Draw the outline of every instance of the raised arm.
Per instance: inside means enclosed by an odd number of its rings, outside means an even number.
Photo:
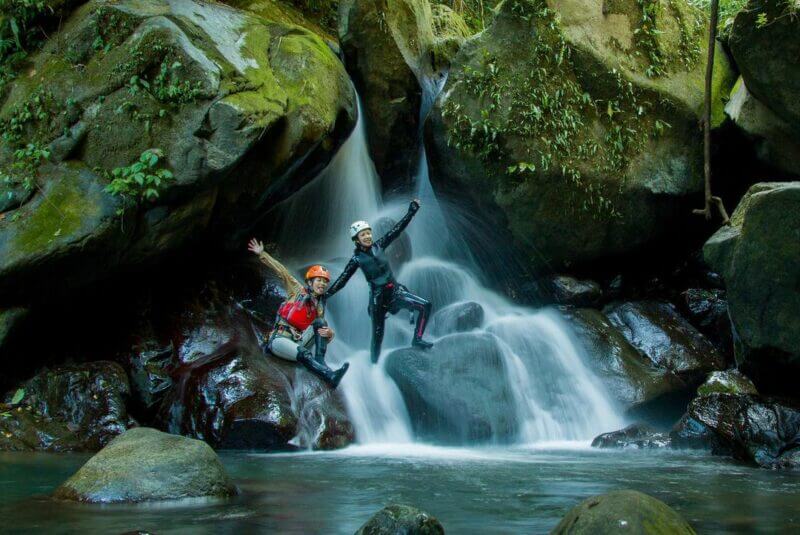
[[[342,289],[357,270],[358,268],[358,264],[355,258],[352,258],[345,267],[341,275],[330,285],[325,294],[325,298],[329,298]]]
[[[419,209],[420,205],[419,201],[415,199],[410,203],[408,211],[402,219],[383,236],[376,242],[379,247],[384,248],[390,244],[403,232],[410,222],[413,217]]]
[[[283,283],[286,290],[289,295],[294,295],[301,291],[303,287],[301,283],[295,278],[291,274],[287,268],[266,252],[264,251],[263,244],[253,238],[248,244],[248,249],[257,255],[262,263],[276,273]]]

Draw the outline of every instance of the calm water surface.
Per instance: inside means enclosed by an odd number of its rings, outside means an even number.
[[[231,533],[353,533],[370,515],[391,501],[417,505],[439,518],[448,533],[547,533],[572,506],[588,496],[616,489],[633,488],[653,495],[675,508],[701,533],[800,533],[800,474],[761,470],[705,455],[680,452],[598,451],[579,448],[451,449],[416,445],[358,447],[334,453],[272,455],[222,452],[222,460],[241,492],[237,498],[219,501],[193,501],[167,505],[99,506],[59,503],[46,497],[89,458],[85,455],[29,454],[0,453],[0,533],[121,533],[132,530],[151,530],[159,534]]]

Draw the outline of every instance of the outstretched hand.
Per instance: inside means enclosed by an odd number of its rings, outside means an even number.
[[[253,238],[248,242],[248,250],[254,253],[254,254],[259,255],[264,252],[264,247],[263,243]]]
[[[414,204],[415,204],[417,209],[419,209],[421,205],[421,201],[417,198],[416,198],[411,201],[412,206]]]

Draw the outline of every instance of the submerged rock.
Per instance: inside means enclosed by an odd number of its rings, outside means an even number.
[[[704,256],[709,265],[723,275],[726,284],[730,316],[739,342],[735,345],[737,366],[757,383],[763,392],[762,383],[772,390],[792,395],[796,394],[796,378],[800,368],[800,295],[797,285],[800,269],[800,182],[783,183],[760,183],[751,187],[731,216],[731,226],[721,227],[704,245]]]
[[[396,350],[386,355],[386,371],[396,383],[405,402],[415,434],[421,439],[449,443],[468,443],[494,441],[508,441],[517,431],[514,411],[508,409],[514,405],[513,394],[508,383],[508,372],[496,337],[486,333],[461,333],[447,336],[438,340],[432,349],[424,350],[409,348]]]
[[[127,375],[119,364],[107,360],[82,364],[64,365],[42,371],[23,385],[24,393],[23,402],[31,406],[34,411],[48,417],[61,419],[67,423],[68,427],[81,437],[86,448],[96,450],[108,443],[112,438],[125,431],[132,422],[127,411],[126,403],[130,395],[130,388]]]
[[[479,303],[472,301],[466,302],[454,303],[435,312],[430,321],[429,331],[433,334],[438,336],[477,329],[482,325],[484,318],[484,309]]]
[[[670,438],[668,433],[663,433],[648,425],[639,423],[640,424],[633,424],[621,430],[602,434],[596,437],[590,446],[600,448],[637,449],[654,449],[670,447]]]
[[[374,515],[354,533],[357,535],[443,535],[445,532],[443,527],[437,519],[427,513],[408,505],[389,505]]]
[[[236,491],[215,452],[203,441],[168,434],[149,428],[136,428],[128,431],[113,440],[56,490],[54,496],[59,499],[93,503],[112,503],[157,501],[204,497],[225,497],[234,495]]]
[[[672,304],[650,301],[623,303],[606,308],[606,314],[613,325],[618,328],[628,341],[657,366],[669,370],[691,384],[698,385],[709,372],[724,368],[724,360],[713,345],[690,324],[680,316]]]
[[[677,512],[661,501],[640,492],[631,490],[619,490],[589,498],[573,508],[551,532],[551,535],[591,535],[605,533],[618,533],[627,532],[645,535],[676,534],[694,535],[695,531]]]
[[[671,1],[651,14],[652,5],[644,2],[546,2],[542,0],[503,1],[490,27],[464,43],[453,61],[447,81],[435,104],[427,129],[426,146],[436,187],[466,200],[494,226],[508,229],[517,246],[553,270],[621,256],[643,248],[676,241],[695,228],[690,205],[702,190],[702,139],[697,124],[703,111],[707,16],[684,0]],[[724,119],[722,103],[735,79],[722,48],[717,48],[713,85],[713,121],[716,126]]]
[[[738,459],[749,461],[766,468],[800,468],[800,409],[779,401],[748,394],[713,393],[699,396],[691,403],[685,415],[676,425],[671,433],[673,447],[707,449],[717,455],[730,455]]]

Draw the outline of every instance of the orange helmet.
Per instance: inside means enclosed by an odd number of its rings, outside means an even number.
[[[308,280],[312,279],[316,277],[320,277],[326,279],[329,283],[331,279],[329,271],[321,265],[312,265],[308,270],[305,276],[305,279]]]

